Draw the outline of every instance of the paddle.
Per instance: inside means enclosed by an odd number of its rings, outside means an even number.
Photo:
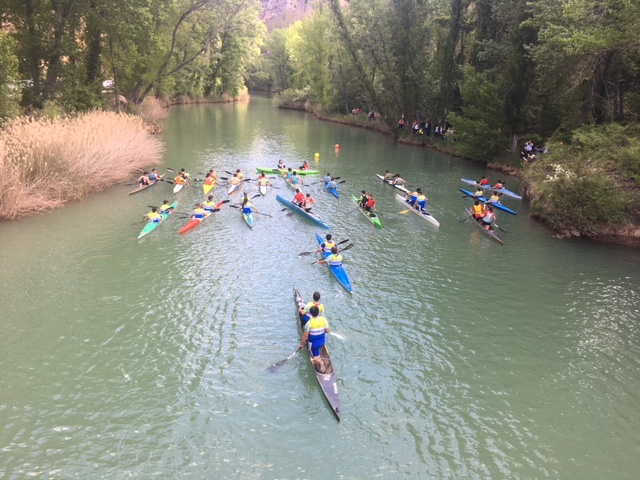
[[[339,334],[332,331],[330,331],[329,334],[336,337],[337,338],[344,341],[345,337]]]
[[[284,365],[298,353],[303,347],[304,346],[299,346],[297,350],[292,354],[286,358],[282,360],[277,362],[268,368],[268,371],[273,372]]]
[[[310,255],[311,254],[316,252],[301,252],[298,256]],[[336,246],[343,244],[349,241],[348,237],[347,239],[344,240],[340,242],[336,243]]]
[[[493,225],[493,226],[498,228],[500,230],[505,233],[506,233],[508,232],[494,222]]]
[[[254,210],[255,213],[266,216],[272,218],[274,217],[272,215],[260,212]]]
[[[346,251],[354,246],[353,242],[343,249],[339,251],[342,252]],[[317,263],[322,260],[324,260],[324,258],[320,259],[314,262],[310,264],[313,265]]]
[[[323,180],[320,181],[311,183],[310,185],[315,185],[321,183],[322,183],[325,181]],[[334,180],[338,180],[342,178],[340,177],[333,177]],[[339,182],[342,183],[344,182]]]

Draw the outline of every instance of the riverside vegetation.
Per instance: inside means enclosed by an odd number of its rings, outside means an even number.
[[[373,128],[405,142],[424,144],[508,171],[515,171],[523,179],[535,215],[561,234],[640,242],[637,233],[639,205],[636,178],[638,167],[637,125],[640,120],[640,3],[611,0],[493,0],[398,0],[319,0],[309,16],[286,27],[268,32],[260,17],[260,4],[268,0],[182,0],[171,2],[140,0],[80,0],[73,2],[29,2],[9,1],[0,14],[6,29],[0,32],[0,119],[12,118],[20,108],[76,114],[99,107],[137,113],[144,101],[153,97],[182,103],[204,99],[238,98],[247,88],[280,92],[283,106],[304,108],[320,117]],[[419,139],[398,129],[398,119],[405,118],[407,126],[428,119],[433,126],[454,126],[446,142]],[[528,139],[550,151],[529,165],[519,161],[518,153]],[[379,114],[371,123],[350,115],[354,109]]]

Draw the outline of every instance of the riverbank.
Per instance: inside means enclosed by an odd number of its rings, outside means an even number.
[[[524,166],[517,155],[507,152],[503,157],[487,163],[460,156],[453,145],[444,139],[414,135],[406,130],[401,132],[365,115],[328,115],[317,112],[306,103],[288,102],[283,108],[304,110],[322,120],[373,130],[393,138],[399,143],[434,149],[443,153],[483,164],[488,168],[520,179],[523,185],[523,197],[529,200],[533,211],[531,217],[550,228],[558,238],[577,237],[636,248],[640,248],[640,194],[635,183],[628,180],[637,178],[640,167],[637,152],[640,148],[639,141],[633,142],[640,132],[621,133],[615,130],[634,128],[612,125],[606,128],[613,131],[604,138],[616,139],[608,142],[601,141],[602,131],[590,138],[588,128],[576,132],[575,147],[558,142],[558,148],[535,163]],[[572,174],[564,177],[564,183],[548,188],[557,167],[569,163]],[[607,158],[601,161],[595,159]]]
[[[165,146],[157,136],[149,133],[149,127],[141,117],[102,111],[94,111],[71,118],[45,119],[37,120],[22,118],[8,122],[0,132],[0,219],[12,220],[58,208],[66,203],[82,199],[90,194],[129,180],[143,169],[160,163]]]

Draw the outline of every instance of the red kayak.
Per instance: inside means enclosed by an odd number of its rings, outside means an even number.
[[[210,216],[212,212],[211,213],[205,214],[204,218],[200,219],[192,219],[186,224],[182,228],[179,232],[179,234],[183,234],[196,227],[204,220]],[[215,211],[219,210],[222,205],[229,202],[229,200],[224,200],[220,202],[215,206]]]

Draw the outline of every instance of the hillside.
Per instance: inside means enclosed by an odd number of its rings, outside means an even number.
[[[313,11],[312,0],[260,0],[263,8],[261,19],[264,20],[269,30],[286,27],[290,25],[294,22],[303,18]]]

